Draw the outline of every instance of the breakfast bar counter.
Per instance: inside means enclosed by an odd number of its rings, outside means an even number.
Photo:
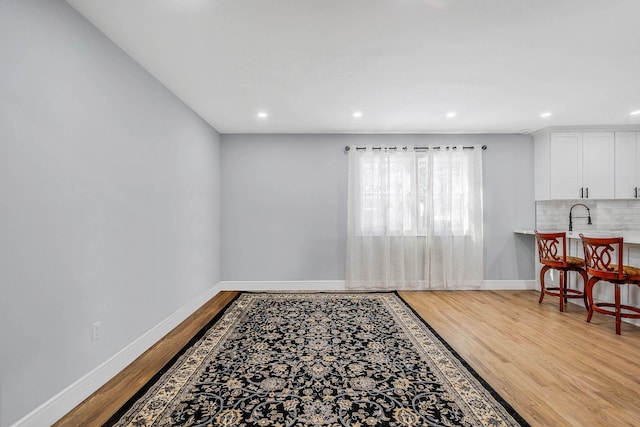
[[[640,231],[636,230],[609,230],[581,229],[583,230],[566,231],[568,240],[567,243],[567,251],[569,255],[583,257],[583,249],[580,237],[581,232],[585,237],[622,237],[624,240],[624,264],[634,266],[640,267]],[[640,307],[640,288],[633,286],[624,287],[621,296],[622,303]],[[599,301],[614,301],[614,290],[613,286],[606,286],[598,285],[594,290],[594,298]],[[584,285],[575,277],[571,277],[568,284],[570,288],[580,289]],[[514,230],[514,233],[525,235],[535,235],[534,230],[526,229]],[[544,282],[557,283],[559,278],[555,275],[551,274]],[[541,267],[537,258],[537,247],[536,249],[536,271],[539,272]],[[564,230],[538,230],[541,232],[560,232]],[[637,319],[628,321],[640,326],[640,322]],[[539,287],[539,278],[537,278],[538,285]]]
[[[586,229],[582,230],[576,230],[572,231],[560,230],[538,230],[541,232],[560,232],[565,231],[567,234],[567,238],[579,240],[581,233],[588,237],[623,237],[625,244],[629,244],[640,245],[640,231],[636,230],[605,230]],[[534,235],[534,230],[530,229],[518,229],[513,232],[517,234]]]

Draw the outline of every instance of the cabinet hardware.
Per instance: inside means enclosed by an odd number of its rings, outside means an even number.
[[[638,187],[635,187],[634,190],[634,198],[638,198]]]
[[[581,199],[585,197],[584,196],[583,187],[581,187],[580,192],[580,197]]]
[[[585,198],[588,199],[589,197],[589,190],[587,186],[586,188],[585,195],[586,193]]]

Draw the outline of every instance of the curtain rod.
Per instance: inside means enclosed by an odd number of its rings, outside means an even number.
[[[436,149],[441,149],[441,146],[436,146],[432,147],[414,147],[414,150],[428,150],[429,148]],[[406,151],[409,147],[404,146],[402,147],[385,147],[388,149],[393,150],[397,150],[400,148]],[[463,146],[462,149],[474,149],[474,146]],[[367,147],[355,147],[356,150],[366,150]],[[344,151],[346,152],[350,151],[351,147],[346,145]],[[382,150],[383,147],[372,147],[372,150]],[[487,146],[482,144],[482,150],[486,150]],[[455,145],[452,149],[456,149]]]

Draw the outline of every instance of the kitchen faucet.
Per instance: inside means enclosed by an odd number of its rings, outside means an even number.
[[[573,208],[577,206],[581,206],[585,207],[588,213],[588,216],[584,217],[574,217],[577,218],[587,218],[588,220],[587,224],[592,226],[592,222],[590,214],[590,209],[585,205],[581,203],[579,203],[572,206],[571,205],[569,216],[569,231],[572,231],[573,226],[573,222],[572,212]]]

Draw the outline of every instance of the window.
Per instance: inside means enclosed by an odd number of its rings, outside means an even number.
[[[347,287],[363,289],[421,289],[454,288],[474,289],[482,285],[483,277],[482,158],[480,146],[473,149],[431,147],[426,151],[379,149],[357,150],[353,148],[349,153],[349,175],[347,241],[347,255],[345,277]]]
[[[434,154],[426,153],[388,153],[381,155],[361,156],[360,161],[360,193],[362,197],[359,216],[360,229],[361,235],[426,235],[431,228],[433,235],[451,234],[456,235],[467,235],[470,231],[470,209],[471,191],[481,191],[471,189],[471,157],[464,155],[452,155],[446,150],[434,150]]]

